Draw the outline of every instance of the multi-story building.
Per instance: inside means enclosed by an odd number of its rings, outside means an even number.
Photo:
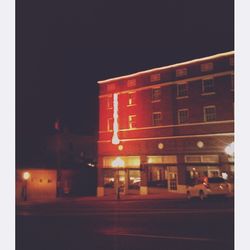
[[[232,152],[234,137],[234,52],[227,52],[207,57],[176,64],[135,73],[98,82],[99,86],[99,129],[98,152],[98,181],[97,194],[100,196],[114,192],[118,186],[122,186],[125,194],[134,193],[147,194],[168,191],[185,192],[186,186],[190,179],[203,176],[222,176],[229,179],[233,177],[234,167]]]

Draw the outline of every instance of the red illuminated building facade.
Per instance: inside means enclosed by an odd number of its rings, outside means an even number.
[[[136,193],[141,194],[172,192],[186,192],[186,186],[191,179],[204,176],[222,176],[231,180],[234,172],[233,144],[234,140],[234,52],[224,53],[159,68],[144,71],[98,82],[99,86],[99,127],[98,150],[98,183],[97,192],[98,196],[115,193],[119,186],[124,194]]]

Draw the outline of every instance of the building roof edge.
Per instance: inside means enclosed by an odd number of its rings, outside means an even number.
[[[117,77],[111,78],[104,80],[97,81],[98,84],[102,84],[118,80],[134,77],[147,73],[152,73],[156,71],[172,68],[186,65],[187,64],[199,62],[206,61],[206,60],[218,58],[226,56],[234,55],[234,51],[228,51],[230,52],[226,52],[217,54],[210,56],[204,57],[183,62],[170,65],[156,68],[151,69],[147,70],[141,71],[134,73]]]

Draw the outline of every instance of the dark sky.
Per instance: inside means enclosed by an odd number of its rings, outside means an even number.
[[[26,0],[16,1],[16,135],[17,159],[27,156],[36,146],[41,138],[48,134],[53,133],[53,121],[60,116],[65,125],[73,132],[83,134],[96,134],[98,126],[98,96],[97,81],[138,71],[210,55],[221,52],[229,51],[234,49],[234,2],[230,0],[154,0],[150,1],[136,0]]]

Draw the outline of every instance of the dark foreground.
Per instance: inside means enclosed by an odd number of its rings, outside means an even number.
[[[16,250],[82,250],[84,249],[89,250],[93,249],[108,250],[124,249],[133,250],[141,249],[146,250],[152,249],[187,250],[205,249],[216,250],[230,250],[234,249],[234,223],[233,198],[228,199],[212,199],[204,201],[194,200],[190,202],[183,200],[162,200],[118,201],[101,201],[71,200],[41,204],[27,204],[17,207],[16,232]]]

